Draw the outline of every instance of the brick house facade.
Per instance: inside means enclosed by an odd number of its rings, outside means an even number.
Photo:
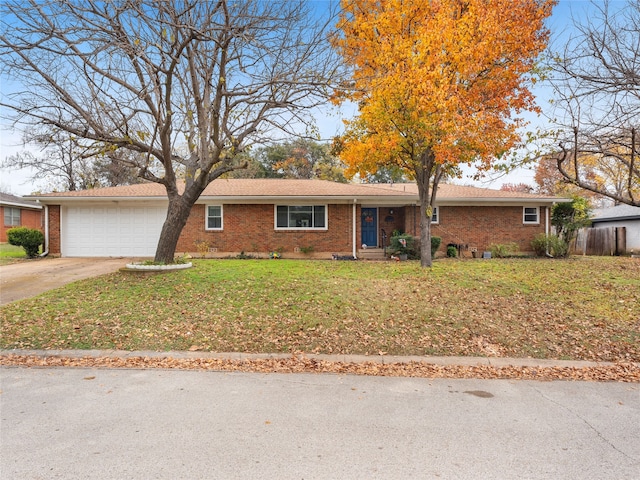
[[[43,225],[44,219],[42,206],[32,201],[26,200],[20,197],[4,193],[0,193],[0,214],[3,221],[0,230],[0,242],[5,243],[8,241],[6,232],[11,228],[18,227],[25,227],[35,229],[43,230]]]
[[[273,251],[282,252],[284,256],[330,258],[332,254],[361,256],[364,243],[368,251],[385,246],[394,230],[419,236],[419,214],[416,184],[373,185],[345,184],[316,180],[254,179],[218,180],[208,187],[194,206],[177,245],[177,252],[216,257],[232,256],[242,252],[264,256]],[[50,254],[69,256],[152,256],[166,212],[166,198],[162,187],[154,183],[129,186],[42,195],[36,197],[47,206],[48,222],[47,246]],[[516,243],[521,252],[531,251],[530,242],[539,233],[549,233],[549,211],[553,203],[567,199],[452,185],[440,185],[432,226],[432,235],[442,237],[441,255],[449,242],[484,251],[492,244]]]
[[[312,247],[314,252],[350,252],[353,235],[351,206],[343,204],[327,204],[329,221],[326,230],[274,230],[274,204],[232,204],[224,205],[224,228],[220,231],[206,231],[205,226],[205,205],[196,204],[192,210],[178,243],[177,252],[193,252],[198,250],[198,244],[204,243],[215,252],[209,253],[242,252],[260,253],[278,251],[293,253]]]

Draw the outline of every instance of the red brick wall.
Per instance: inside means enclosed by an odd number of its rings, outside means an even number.
[[[286,231],[274,229],[274,206],[257,204],[244,205],[226,204],[223,207],[223,231],[205,230],[205,205],[194,205],[177,247],[177,252],[198,252],[198,242],[206,242],[210,248],[216,248],[218,252],[268,252],[273,251],[294,252],[296,248],[304,248],[312,246],[314,252],[352,252],[352,205],[328,205],[328,230]]]
[[[43,214],[42,210],[21,209],[21,227],[43,230]],[[4,226],[4,206],[0,206],[0,221],[2,226],[0,229],[0,242],[8,242],[7,238],[6,231],[15,226]],[[15,209],[19,207],[11,207]]]
[[[60,232],[61,228],[60,221],[60,205],[51,205],[48,207],[49,225],[49,244],[47,247],[50,255],[61,255],[61,241]]]
[[[443,239],[439,251],[444,252],[448,243],[463,244],[478,248],[478,252],[488,250],[491,244],[517,243],[520,252],[528,252],[532,250],[530,243],[536,235],[545,232],[545,207],[540,207],[539,212],[539,224],[523,224],[523,206],[487,206],[467,207],[443,206],[438,208],[439,224],[432,224],[431,236],[438,236]],[[405,214],[405,231],[409,233],[413,231],[414,207],[407,207]],[[417,231],[419,231],[419,216],[415,215]]]
[[[177,247],[177,252],[198,252],[197,242],[206,242],[210,248],[216,248],[218,254],[244,252],[248,253],[278,251],[293,253],[296,249],[313,246],[313,252],[350,254],[352,250],[352,204],[328,205],[328,230],[308,231],[274,230],[274,205],[241,205],[225,204],[223,208],[223,231],[205,231],[205,205],[194,205]],[[439,210],[439,224],[432,224],[432,235],[443,237],[439,253],[445,252],[447,243],[467,244],[481,251],[487,250],[491,244],[517,243],[520,251],[531,251],[530,242],[539,233],[545,233],[545,208],[540,208],[540,223],[536,225],[523,225],[523,207],[463,207],[441,206]],[[406,207],[379,207],[379,225],[386,230],[389,237],[395,228],[411,234],[419,233],[419,211],[410,206]],[[49,208],[49,254],[61,254],[60,230],[60,206],[52,204]],[[356,245],[360,244],[360,205],[356,211]]]
[[[379,242],[381,245],[382,239],[382,230],[384,230],[387,236],[386,242],[385,246],[389,244],[389,240],[394,230],[405,232],[405,208],[399,207],[382,207],[378,209],[379,218],[380,234]],[[407,212],[410,210],[406,208]],[[406,232],[412,234],[412,232]]]

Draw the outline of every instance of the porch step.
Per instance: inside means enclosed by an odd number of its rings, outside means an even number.
[[[368,248],[366,249],[360,249],[357,254],[359,259],[370,260],[385,260],[384,250],[381,248]]]

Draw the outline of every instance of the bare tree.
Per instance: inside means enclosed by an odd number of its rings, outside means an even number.
[[[156,252],[155,261],[172,262],[177,242],[192,207],[207,185],[222,174],[244,166],[240,160],[243,150],[280,130],[290,135],[312,122],[308,112],[325,100],[338,66],[325,34],[332,23],[330,14],[319,15],[308,1],[275,1],[127,0],[100,1],[96,0],[10,0],[3,2],[0,47],[4,76],[24,87],[3,98],[0,104],[13,112],[12,120],[19,124],[52,126],[79,138],[103,145],[105,152],[125,149],[142,155],[121,155],[121,160],[134,166],[142,179],[163,184],[169,200],[168,211]]]
[[[23,133],[24,143],[36,148],[27,149],[5,158],[0,164],[5,169],[21,169],[28,168],[33,171],[32,179],[46,181],[46,188],[54,190],[71,191],[110,186],[127,185],[141,182],[133,166],[143,158],[142,154],[122,149],[112,151],[101,144],[89,143],[67,132],[56,129],[48,128],[43,131],[30,129]],[[137,162],[130,158],[124,158],[124,155],[137,157]]]
[[[551,56],[551,80],[554,90],[556,107],[552,117],[558,127],[556,136],[557,168],[567,181],[588,191],[606,196],[618,203],[640,206],[640,170],[638,158],[640,154],[640,17],[640,1],[629,0],[621,7],[608,1],[592,1],[592,12],[584,24],[574,20],[576,32],[567,42],[562,53]],[[597,181],[593,178],[616,179],[611,182]]]

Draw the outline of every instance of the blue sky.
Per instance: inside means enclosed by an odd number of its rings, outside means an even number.
[[[572,18],[584,18],[594,6],[589,0],[560,0],[549,20],[548,24],[552,32],[553,42],[560,44],[572,31]],[[0,190],[17,195],[25,195],[39,189],[46,190],[46,185],[31,182],[29,178],[30,174],[29,170],[11,171],[0,169]],[[324,112],[318,112],[317,121],[322,138],[329,138],[338,134],[342,131],[342,118],[348,118],[355,113],[353,106],[348,105],[340,109],[329,107]],[[469,176],[472,172],[468,171],[466,176],[455,183],[472,184],[489,188],[498,188],[505,183],[527,183],[535,186],[533,178],[533,171],[529,169],[521,169],[505,177],[489,178],[482,182],[473,182]],[[21,150],[21,136],[19,132],[12,132],[5,128],[0,131],[0,155],[2,159]],[[550,90],[541,85],[534,90],[540,107],[545,109],[551,96]],[[531,116],[531,125],[544,127],[544,119]],[[610,4],[613,9],[624,4],[624,0],[611,0]],[[7,84],[0,84],[0,89],[6,93]],[[328,1],[319,0],[315,2],[320,6]]]

